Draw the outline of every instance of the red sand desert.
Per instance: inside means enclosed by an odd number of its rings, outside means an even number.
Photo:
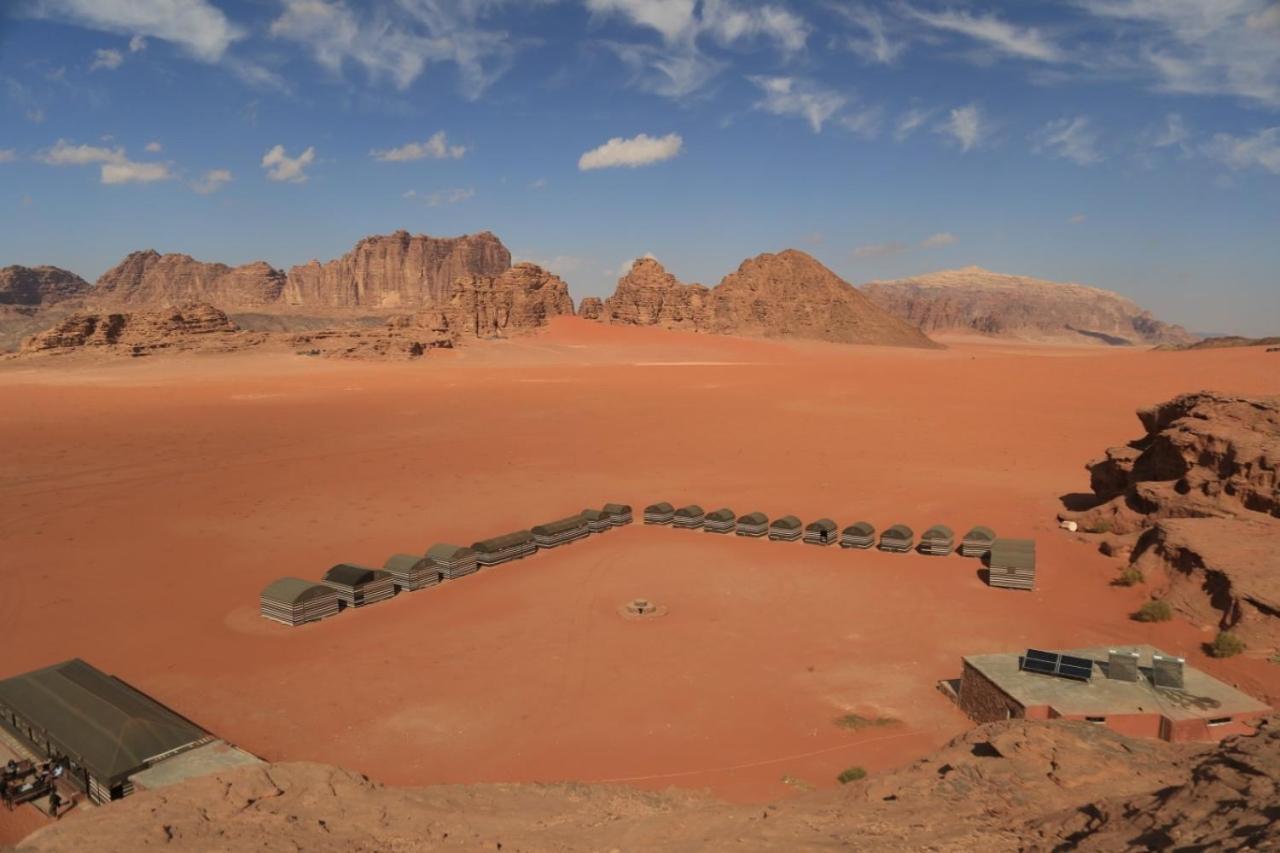
[[[828,787],[849,764],[877,771],[928,753],[973,724],[935,690],[937,680],[957,676],[964,653],[1149,641],[1273,703],[1280,694],[1280,669],[1256,659],[1207,660],[1198,646],[1214,633],[1180,621],[1148,626],[1128,619],[1145,593],[1108,586],[1121,565],[1055,527],[1060,495],[1087,490],[1086,461],[1138,432],[1134,409],[1192,389],[1280,394],[1274,356],[1257,349],[1173,352],[956,342],[943,351],[789,343],[601,326],[567,317],[539,335],[433,355],[416,364],[343,363],[267,354],[87,362],[74,359],[0,366],[0,533],[7,586],[0,600],[0,678],[77,655],[124,678],[222,737],[270,760],[312,760],[349,767],[389,783],[578,780],[705,788],[733,801],[772,801],[806,784]],[[465,544],[609,502],[632,503],[636,525],[294,631],[258,617],[259,589],[282,574],[316,578],[340,560],[378,565],[393,552],[420,552],[437,540]],[[886,526],[991,525],[1003,535],[1036,537],[1041,567],[1035,593],[989,590],[978,577],[978,561],[820,548],[641,526],[639,510],[657,500]],[[640,596],[669,608],[654,620],[624,620],[617,607]],[[853,732],[832,722],[847,711],[900,721]],[[3,824],[0,841],[26,829]]]

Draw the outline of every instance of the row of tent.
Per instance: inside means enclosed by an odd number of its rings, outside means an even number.
[[[287,625],[295,626],[330,617],[349,607],[362,607],[388,599],[400,592],[411,592],[471,574],[483,567],[490,567],[531,555],[542,549],[554,548],[618,526],[629,524],[633,521],[631,506],[610,502],[599,509],[589,509],[559,520],[479,541],[468,548],[449,544],[434,544],[423,555],[397,554],[389,558],[381,569],[347,563],[331,566],[318,583],[288,576],[274,581],[259,594],[261,616]]]
[[[643,519],[646,525],[663,525],[712,533],[766,538],[777,541],[797,541],[824,546],[836,544],[843,548],[864,549],[876,547],[885,552],[906,553],[916,548],[920,553],[935,556],[947,556],[957,551],[962,557],[985,558],[990,568],[988,577],[990,585],[1010,588],[1033,589],[1035,576],[1035,547],[1033,539],[999,539],[991,528],[977,525],[963,536],[957,549],[954,531],[946,525],[935,525],[924,531],[917,546],[913,529],[905,524],[894,524],[880,533],[877,544],[877,529],[868,521],[859,521],[841,529],[831,518],[822,518],[805,525],[793,514],[771,520],[764,513],[754,512],[738,516],[729,507],[706,512],[700,505],[692,504],[678,508],[667,502],[659,502],[644,508]]]

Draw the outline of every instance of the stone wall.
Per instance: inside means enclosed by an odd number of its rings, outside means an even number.
[[[969,663],[965,661],[961,678],[958,705],[965,713],[977,722],[982,723],[1001,721],[1012,718],[1021,718],[1026,716],[1023,706],[999,688]]]

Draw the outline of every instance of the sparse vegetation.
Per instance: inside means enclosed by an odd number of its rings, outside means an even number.
[[[894,725],[901,722],[895,718],[889,717],[878,717],[870,718],[854,713],[849,713],[837,718],[834,722],[837,726],[852,730],[858,730],[866,728]]]
[[[1082,522],[1080,528],[1081,532],[1096,534],[1104,534],[1112,532],[1112,522],[1108,519],[1098,519],[1086,527]]]
[[[816,786],[805,780],[789,775],[785,775],[782,779],[782,783],[803,792],[814,790]]]
[[[867,775],[865,769],[858,766],[853,766],[846,769],[839,774],[837,778],[841,784],[845,784],[863,779]]]
[[[1135,620],[1143,622],[1164,622],[1172,619],[1172,609],[1168,603],[1162,600],[1153,600],[1145,603],[1133,616]]]
[[[1122,571],[1114,583],[1118,586],[1130,587],[1144,582],[1145,578],[1141,570],[1132,566],[1128,566]]]
[[[1236,635],[1229,631],[1220,631],[1208,649],[1209,654],[1217,658],[1231,657],[1242,653],[1247,645]]]

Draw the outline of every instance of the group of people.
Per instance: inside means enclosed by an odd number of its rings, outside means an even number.
[[[38,765],[30,760],[19,761],[11,759],[4,765],[3,774],[0,778],[0,793],[6,806],[11,809],[19,804],[35,800],[47,794],[49,799],[49,814],[56,818],[64,801],[58,790],[58,781],[66,771],[66,759],[56,756]]]

